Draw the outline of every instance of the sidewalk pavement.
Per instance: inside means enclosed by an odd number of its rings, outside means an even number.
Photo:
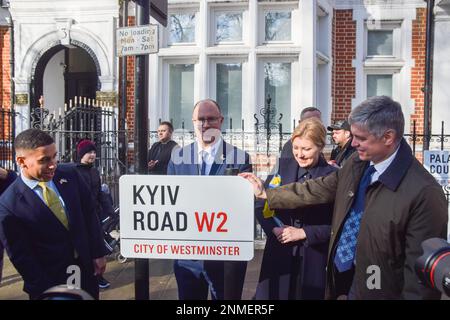
[[[107,269],[104,276],[111,284],[110,288],[100,291],[100,300],[134,300],[134,263],[130,258],[124,263],[120,263],[111,256],[108,260]],[[176,281],[173,271],[173,260],[168,260],[150,259],[150,300],[178,300]],[[28,295],[22,291],[23,283],[21,276],[19,275],[5,253],[5,258],[2,283],[0,285],[0,300],[28,300]],[[254,257],[248,264],[242,299],[245,300],[251,300],[254,295],[259,275],[260,268],[263,250],[258,249],[264,246],[260,243],[255,243],[255,253]]]

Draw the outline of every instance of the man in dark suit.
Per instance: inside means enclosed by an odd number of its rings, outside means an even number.
[[[148,153],[148,166],[149,174],[160,175],[164,175],[167,173],[167,169],[168,163],[170,159],[172,150],[174,147],[178,146],[176,142],[172,140],[172,134],[174,129],[172,123],[167,121],[160,122],[157,132],[159,141],[153,144]]]
[[[98,218],[94,213],[94,203],[87,186],[72,167],[57,166],[56,159],[57,151],[53,138],[42,131],[35,129],[28,129],[19,134],[15,141],[16,160],[21,169],[21,174],[0,198],[0,237],[13,264],[24,280],[24,291],[28,293],[31,299],[36,299],[46,290],[56,285],[77,284],[95,298],[98,298],[98,287],[95,275],[104,273],[107,251],[104,245]]]
[[[225,175],[226,169],[233,168],[241,172],[251,172],[250,158],[247,153],[223,141],[220,130],[224,119],[218,103],[211,99],[207,99],[196,102],[193,112],[193,121],[197,141],[173,153],[168,169],[168,175]],[[174,269],[178,287],[179,300],[206,300],[208,296],[208,289],[210,289],[212,299],[219,300],[224,299],[224,262],[220,261],[185,260],[175,260]],[[241,298],[247,263],[245,262],[233,262],[233,268],[236,272],[232,284],[226,284],[237,288],[236,299]]]

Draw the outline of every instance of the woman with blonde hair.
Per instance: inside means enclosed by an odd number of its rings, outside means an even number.
[[[264,201],[258,201],[255,207],[255,213],[267,236],[266,246],[264,252],[259,281],[255,295],[255,299],[277,299],[281,300],[296,299],[323,299],[325,287],[327,254],[333,205],[319,205],[301,209],[270,211]],[[326,141],[326,129],[318,119],[310,118],[302,121],[295,129],[291,137],[293,158],[280,158],[278,171],[276,175],[267,177],[266,186],[275,187],[295,182],[300,182],[328,175],[337,169],[327,163],[322,154]]]

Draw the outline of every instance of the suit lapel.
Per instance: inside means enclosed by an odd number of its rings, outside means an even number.
[[[52,223],[56,226],[57,224],[61,230],[66,230],[64,226],[60,222],[54,214],[44,202],[40,199],[38,195],[25,184],[19,176],[19,191],[23,198],[18,200],[30,208],[27,212],[31,213],[32,219],[41,223],[45,224],[47,222]]]
[[[215,158],[210,170],[209,175],[214,175],[223,174],[223,171],[222,164],[224,164],[223,158],[224,159],[225,158],[224,154],[224,150],[226,150],[226,148],[224,146],[225,142],[223,140],[223,142],[219,147],[216,153]]]
[[[297,181],[298,170],[302,169],[298,166],[298,165],[297,161],[293,158],[280,158],[280,166],[279,164],[282,179],[282,183],[283,185],[295,182]]]

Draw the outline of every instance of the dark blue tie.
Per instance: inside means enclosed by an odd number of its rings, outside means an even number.
[[[202,152],[202,158],[201,173],[202,177],[204,175],[206,175],[206,165],[207,167],[206,159],[207,153],[203,151]]]
[[[339,272],[343,272],[351,269],[354,260],[358,234],[359,233],[360,223],[364,209],[366,189],[370,185],[372,174],[376,171],[373,165],[370,165],[365,171],[361,179],[355,199],[345,222],[338,244],[335,257],[334,262]]]

